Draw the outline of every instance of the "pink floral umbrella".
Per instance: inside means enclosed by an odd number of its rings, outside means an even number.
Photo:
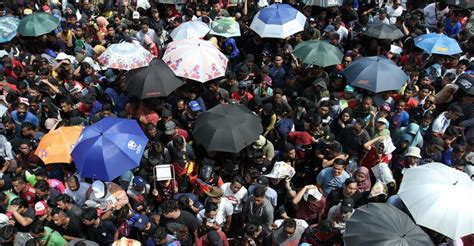
[[[154,57],[152,53],[151,53],[140,45],[135,43],[123,42],[122,43],[114,44],[110,45],[102,55],[98,57],[99,62],[108,67],[111,68],[128,71],[132,69],[148,66],[151,61]]]
[[[194,38],[189,38],[189,39],[174,41],[169,44],[164,54],[163,61],[172,69],[176,76],[178,76],[198,81],[203,83],[213,79],[225,76],[227,64],[228,60],[223,53],[213,46],[211,42]]]

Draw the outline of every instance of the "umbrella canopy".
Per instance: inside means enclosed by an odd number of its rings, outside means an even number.
[[[421,35],[415,38],[415,45],[430,54],[451,55],[462,53],[462,51],[458,43],[455,39],[449,37],[443,34],[431,33],[427,34]]]
[[[342,6],[342,0],[304,0],[305,5],[310,6],[318,6],[326,8],[331,7],[338,6]]]
[[[409,78],[407,74],[403,71],[391,60],[378,56],[366,57],[358,59],[341,72],[350,82],[352,86],[362,88],[376,93],[384,91],[397,90],[401,89],[403,85]]]
[[[346,224],[346,229],[343,236],[344,241],[346,245],[357,246],[373,245],[384,246],[400,246],[423,245],[434,245],[429,236],[418,226],[414,223],[408,215],[392,205],[384,203],[370,203],[355,210]]]
[[[302,60],[303,63],[316,65],[322,67],[326,67],[339,64],[341,63],[343,57],[343,53],[335,46],[325,41],[313,40],[305,41],[301,43],[296,46],[294,51],[294,55]]]
[[[35,152],[35,154],[41,158],[45,164],[56,163],[70,163],[72,160],[71,153],[81,133],[83,128],[79,126],[69,126],[67,127],[61,127],[57,129],[49,131],[48,133],[43,136]]]
[[[170,35],[173,40],[182,40],[193,37],[194,38],[201,38],[205,36],[210,30],[209,28],[206,24],[201,21],[190,21],[184,23],[180,25],[172,31]]]
[[[470,95],[474,95],[474,70],[470,70],[466,71],[458,77],[455,83],[459,86],[459,88],[465,92]]]
[[[235,18],[229,17],[223,17],[217,19],[211,23],[211,29],[210,34],[212,34],[218,36],[227,37],[225,38],[241,36],[240,30],[240,26],[238,22],[233,19]]]
[[[87,178],[99,179],[105,181],[111,181],[125,172],[138,166],[143,154],[145,146],[149,140],[139,126],[137,121],[128,119],[107,117],[92,125],[84,128],[75,147],[72,152],[72,156],[78,171],[82,177]]]
[[[34,13],[22,18],[19,24],[17,32],[24,36],[29,36],[36,37],[45,34],[49,33],[54,30],[59,26],[59,20],[53,16],[43,12],[38,13]]]
[[[238,152],[258,139],[263,130],[260,120],[255,114],[243,105],[221,104],[203,113],[199,114],[195,123],[193,134],[196,141],[204,146],[209,151],[218,151],[236,153]]]
[[[110,45],[98,58],[99,62],[108,67],[116,69],[129,71],[129,70],[147,66],[154,58],[153,54],[151,53],[142,46],[136,43],[122,42],[123,43],[114,44]]]
[[[172,69],[175,75],[204,83],[210,80],[220,77],[225,76],[227,64],[228,60],[223,53],[218,50],[211,42],[193,38],[184,40],[174,41],[168,44],[167,48],[163,57],[163,61]]]
[[[383,23],[379,23],[377,24],[369,25],[367,30],[363,33],[367,36],[379,39],[383,39],[394,40],[401,38],[405,36],[401,30],[397,27],[394,25]]]
[[[0,18],[0,43],[8,42],[10,41],[16,36],[18,27],[20,22],[21,21],[17,18],[9,16],[5,16]]]
[[[474,214],[472,211],[474,183],[466,173],[457,170],[440,163],[429,163],[429,164],[407,169],[404,173],[403,179],[398,194],[408,209],[417,224],[426,227],[442,234],[452,239],[456,239],[466,235],[474,233]]]
[[[260,10],[255,16],[251,24],[250,28],[257,33],[260,37],[265,38],[285,38],[303,30],[306,22],[306,17],[300,12],[291,6],[287,4],[273,4]]]
[[[445,3],[450,5],[464,9],[470,9],[474,8],[474,1],[472,0],[443,0]]]
[[[180,86],[183,85],[183,81],[175,76],[173,72],[163,61],[160,60],[156,62],[152,62],[153,64],[149,66],[136,69],[130,71],[126,73],[125,78],[127,86],[127,91],[132,94],[142,99],[148,98],[159,97],[163,97],[167,96]]]

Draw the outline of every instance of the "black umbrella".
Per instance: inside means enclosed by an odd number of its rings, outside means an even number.
[[[221,104],[203,113],[199,114],[196,120],[193,132],[193,135],[196,141],[204,146],[209,151],[219,151],[224,152],[237,153],[247,146],[251,144],[259,138],[259,136],[263,131],[260,118],[243,105]]]
[[[433,245],[433,243],[428,235],[418,226],[414,223],[408,215],[392,205],[384,203],[370,203],[357,209],[346,223],[346,229],[343,236],[346,245],[355,246],[375,245],[382,246],[400,246],[423,245]]]
[[[401,38],[405,36],[401,30],[397,27],[393,25],[382,23],[377,24],[369,25],[367,29],[364,33],[364,35],[375,38],[380,39],[384,39],[395,40]]]
[[[127,87],[127,91],[133,95],[137,96],[142,99],[148,98],[163,97],[167,96],[180,86],[183,85],[183,81],[175,76],[174,72],[162,61],[160,60],[155,62],[148,66],[135,69],[129,71],[125,76]]]

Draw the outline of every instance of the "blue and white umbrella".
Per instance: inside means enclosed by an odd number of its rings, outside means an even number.
[[[430,33],[428,34],[421,35],[415,38],[415,45],[420,48],[424,50],[430,54],[449,55],[448,56],[456,54],[462,53],[462,50],[456,40],[447,36],[443,34]]]
[[[11,41],[16,35],[17,33],[18,26],[20,22],[21,21],[17,18],[9,16],[5,16],[7,17],[1,17],[0,20],[0,43],[3,43]]]
[[[250,28],[257,33],[260,37],[265,38],[282,38],[282,39],[304,30],[305,23],[307,18],[300,12],[294,8],[287,4],[273,4],[260,10],[255,16],[251,24]]]

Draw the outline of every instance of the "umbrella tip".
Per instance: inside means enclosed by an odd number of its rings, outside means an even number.
[[[453,183],[453,185],[455,185],[460,181],[455,181],[457,182]]]

